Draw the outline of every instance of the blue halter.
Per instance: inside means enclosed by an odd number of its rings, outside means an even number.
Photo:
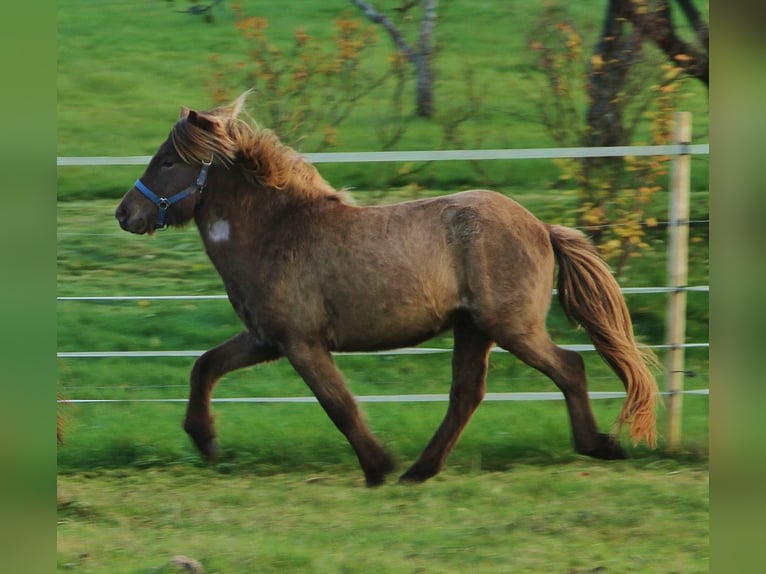
[[[138,179],[135,183],[135,187],[147,198],[155,204],[158,208],[158,216],[155,224],[155,228],[160,229],[164,229],[168,226],[165,223],[165,216],[167,211],[170,206],[197,192],[201,192],[205,186],[208,170],[212,162],[210,161],[202,161],[202,166],[195,183],[169,198],[161,197],[157,195],[152,191]]]

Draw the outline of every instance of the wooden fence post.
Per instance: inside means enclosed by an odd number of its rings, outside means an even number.
[[[688,261],[690,164],[690,155],[682,149],[682,153],[674,158],[671,166],[668,268],[668,286],[673,289],[668,297],[666,343],[669,347],[667,359],[666,388],[668,392],[667,409],[667,450],[674,451],[679,448],[681,439],[682,395],[684,384],[685,355],[684,350],[686,323],[686,296]],[[674,142],[683,146],[690,144],[691,138],[691,112],[676,112]]]

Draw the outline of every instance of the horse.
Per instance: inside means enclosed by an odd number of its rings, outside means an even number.
[[[575,452],[601,459],[626,458],[618,433],[625,424],[634,443],[656,444],[656,404],[659,394],[646,350],[636,344],[628,308],[609,267],[586,236],[572,228],[543,223],[519,203],[495,191],[474,190],[386,205],[357,206],[344,190],[334,189],[305,157],[281,141],[273,131],[259,126],[245,110],[247,91],[231,103],[200,112],[182,106],[180,116],[132,188],[127,191],[114,213],[122,229],[137,234],[152,234],[159,228],[182,226],[194,219],[209,259],[221,277],[229,300],[245,329],[200,356],[192,366],[184,428],[205,460],[215,462],[219,449],[210,409],[212,391],[222,376],[236,369],[286,357],[354,450],[368,486],[380,485],[395,468],[393,457],[370,430],[333,359],[333,352],[371,352],[416,345],[451,329],[454,335],[451,387],[446,415],[416,461],[400,477],[399,481],[420,483],[438,474],[485,393],[489,350],[496,344],[549,377],[561,391],[568,410]],[[589,401],[584,363],[579,353],[556,346],[545,327],[558,263],[557,293],[566,316],[581,326],[626,388],[626,399],[611,433],[600,433]]]

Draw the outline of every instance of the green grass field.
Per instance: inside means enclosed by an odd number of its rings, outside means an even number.
[[[212,25],[174,10],[186,8],[185,1],[110,2],[95,8],[68,0],[57,3],[58,37],[58,75],[57,152],[59,156],[127,156],[152,154],[167,134],[182,105],[203,109],[213,105],[210,79],[213,74],[210,55],[234,61],[243,60],[244,43],[234,29],[234,16],[228,9],[219,9]],[[554,143],[541,124],[533,96],[540,88],[529,79],[536,73],[534,55],[527,47],[529,30],[539,15],[538,3],[517,1],[500,4],[489,2],[452,2],[440,6],[436,34],[438,53],[435,64],[437,121],[446,121],[466,102],[464,69],[470,67],[481,103],[474,116],[461,128],[460,139],[464,148],[505,148],[552,147]],[[323,166],[323,174],[334,186],[378,191],[391,181],[447,190],[486,186],[513,193],[549,190],[561,173],[550,160],[523,161],[437,162],[418,172],[416,178],[398,175],[421,166],[404,164],[340,164]],[[347,0],[326,1],[287,0],[277,3],[241,2],[248,14],[267,17],[269,38],[280,50],[289,51],[297,26],[324,40],[332,35],[332,19],[342,17],[362,18]],[[374,91],[339,129],[336,147],[325,151],[374,151],[379,149],[378,132],[391,121],[383,112],[394,86],[387,84]],[[62,198],[118,197],[137,173],[135,168],[69,168],[59,171],[58,196]],[[682,109],[693,112],[693,142],[708,142],[707,92],[689,81],[683,89]],[[435,149],[442,141],[432,122],[414,119],[398,149]],[[595,43],[602,9],[601,0],[586,0],[568,9],[586,36],[586,45]],[[365,65],[368,71],[380,71],[390,53],[390,40],[381,30],[378,43]],[[707,190],[707,158],[694,160],[693,187],[699,191]],[[306,132],[302,151],[311,151],[317,135]],[[389,0],[375,4],[390,13],[400,2]],[[244,81],[232,91],[232,97],[252,86]],[[416,21],[411,21],[407,36],[414,37]],[[258,93],[251,104],[257,120]],[[226,76],[226,83],[237,85],[236,78]]]
[[[616,572],[646,573],[669,572],[702,573],[709,570],[707,522],[707,471],[687,465],[657,464],[650,471],[621,463],[610,466],[577,460],[553,465],[519,464],[510,472],[456,472],[451,470],[420,487],[385,486],[374,490],[364,489],[354,477],[325,472],[254,477],[250,474],[221,474],[201,468],[191,473],[184,467],[130,471],[112,471],[59,477],[58,567],[60,571],[127,573],[179,571],[169,562],[178,554],[200,561],[206,572],[273,573],[461,573]]]
[[[92,573],[175,572],[170,560],[180,554],[200,561],[208,573],[331,572],[503,573],[508,572],[708,572],[708,396],[690,395],[684,398],[682,447],[677,453],[664,450],[666,412],[659,411],[661,440],[658,450],[627,444],[630,460],[611,462],[588,460],[573,453],[564,402],[486,402],[479,408],[441,475],[419,487],[401,487],[393,479],[379,489],[366,489],[353,452],[317,404],[214,404],[222,452],[216,467],[203,465],[181,428],[184,403],[128,402],[137,399],[184,399],[193,358],[59,358],[58,387],[63,399],[118,399],[122,404],[63,404],[65,443],[58,451],[58,570]],[[57,198],[57,290],[59,296],[140,295],[148,299],[116,302],[58,301],[58,351],[207,350],[242,329],[227,301],[154,301],[148,296],[222,294],[221,281],[205,257],[195,228],[162,232],[150,238],[121,232],[111,213],[144,167],[58,167]],[[151,1],[90,4],[65,0],[58,2],[58,156],[127,156],[152,154],[167,134],[181,106],[210,107],[211,54],[237,59],[242,48],[229,10],[219,7],[212,25],[177,11],[188,3]],[[448,114],[462,97],[463,68],[472,66],[483,106],[462,135],[467,148],[545,147],[554,145],[536,118],[529,76],[535,71],[525,40],[539,3],[442,2],[438,26],[437,113]],[[351,187],[358,204],[382,203],[487,185],[513,196],[546,222],[572,223],[573,195],[555,187],[560,171],[550,160],[499,162],[435,162],[415,176],[396,178],[404,164],[320,165],[320,170],[335,187]],[[337,361],[355,395],[448,393],[449,354],[411,356],[340,356]],[[417,457],[443,416],[446,403],[362,404],[371,427],[393,453],[402,472]],[[284,49],[298,26],[326,38],[334,16],[358,16],[348,1],[290,0],[278,3],[242,2],[251,13],[268,17],[270,38]],[[305,396],[310,392],[284,361],[230,373],[216,387],[215,398]],[[666,228],[649,229],[645,255],[631,260],[619,280],[626,287],[662,286],[666,280]],[[554,384],[507,353],[492,354],[488,392],[554,391]],[[334,151],[374,151],[383,90],[344,124]],[[638,338],[649,345],[663,343],[666,305],[663,295],[628,295]],[[709,284],[708,226],[691,227],[689,285]],[[693,158],[691,219],[709,220],[707,157]],[[708,293],[688,294],[688,342],[708,341]],[[683,104],[694,113],[694,143],[707,142],[707,94],[689,82]],[[596,353],[584,353],[591,391],[620,391],[620,383]],[[687,352],[687,389],[709,388],[708,349]],[[398,148],[428,150],[439,144],[432,128],[419,120]],[[586,343],[554,304],[548,327],[558,343]],[[603,2],[588,0],[571,8],[573,16],[592,36],[598,28]],[[607,431],[622,405],[620,400],[597,400],[593,406],[601,427]],[[647,215],[667,220],[667,194],[658,193]],[[370,65],[376,67],[387,57],[388,39],[383,34]],[[448,333],[425,346],[450,348]],[[380,1],[383,10],[399,3]]]

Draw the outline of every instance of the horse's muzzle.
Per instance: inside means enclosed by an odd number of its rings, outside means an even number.
[[[121,228],[126,231],[137,234],[145,234],[149,229],[145,218],[140,216],[131,216],[131,211],[123,200],[115,211],[115,216]]]

